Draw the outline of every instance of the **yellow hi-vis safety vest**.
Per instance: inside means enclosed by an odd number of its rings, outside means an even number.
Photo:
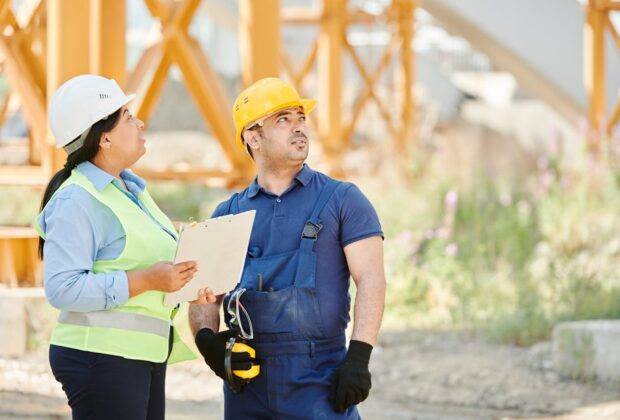
[[[120,356],[125,358],[157,362],[164,362],[168,356],[170,331],[175,308],[164,306],[163,301],[165,293],[157,291],[147,291],[126,301],[125,305],[108,310],[87,312],[61,312],[51,338],[51,344],[87,351]],[[61,186],[56,193],[69,185],[78,185],[111,210],[119,220],[126,234],[125,246],[119,257],[113,260],[96,260],[92,269],[94,273],[143,269],[161,261],[173,261],[177,242],[150,218],[147,214],[110,182],[101,192],[82,174],[74,168],[69,178]],[[175,229],[170,221],[154,202],[146,190],[137,196],[140,201],[153,217],[163,226],[174,233]],[[167,363],[172,363],[196,358],[193,352],[181,340],[177,331],[173,327],[173,348]],[[39,235],[45,239],[42,229],[35,223]],[[75,234],[79,235],[81,226],[75,226]]]

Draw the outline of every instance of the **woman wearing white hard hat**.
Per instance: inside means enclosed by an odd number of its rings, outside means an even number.
[[[47,186],[35,225],[41,237],[39,251],[45,262],[45,292],[50,303],[61,311],[51,338],[50,363],[56,379],[63,385],[74,419],[164,419],[165,405],[164,383],[167,363],[195,358],[193,353],[180,339],[171,321],[177,310],[163,305],[164,293],[178,290],[193,277],[198,268],[193,261],[173,264],[177,235],[171,222],[160,210],[146,191],[144,181],[128,169],[145,153],[144,123],[131,114],[127,106],[135,95],[126,95],[114,80],[94,75],[81,75],[67,81],[54,93],[49,110],[49,123],[59,146],[69,154],[64,168],[55,174]],[[209,289],[200,292],[195,303],[215,302],[215,297]]]

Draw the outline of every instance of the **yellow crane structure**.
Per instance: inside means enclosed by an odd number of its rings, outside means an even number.
[[[611,18],[612,13],[620,13],[620,2],[609,0],[588,0],[588,3],[583,7],[586,15],[584,33],[584,83],[588,99],[588,118],[592,131],[600,135],[592,136],[594,143],[589,146],[594,151],[599,150],[601,139],[600,132],[605,131],[609,136],[613,128],[620,120],[620,93],[617,99],[611,115],[607,116],[606,107],[606,88],[607,84],[605,48],[606,44],[606,36],[608,32],[620,53],[620,35]]]
[[[18,15],[9,0],[0,0],[0,68],[8,78],[9,91],[0,105],[0,123],[4,119],[12,96],[19,97],[23,115],[28,127],[28,161],[26,165],[0,165],[0,184],[43,186],[65,162],[64,151],[56,149],[47,128],[46,115],[47,103],[58,86],[71,77],[83,73],[97,73],[115,79],[128,90],[138,94],[132,105],[134,113],[146,122],[152,116],[171,67],[177,65],[188,91],[227,159],[231,169],[141,170],[139,174],[152,179],[199,180],[220,179],[230,186],[250,181],[253,172],[251,160],[234,142],[234,130],[230,114],[231,102],[210,60],[188,30],[202,0],[143,0],[148,11],[159,24],[159,39],[145,49],[135,68],[130,71],[126,70],[126,0],[23,0]],[[399,148],[405,148],[413,130],[413,39],[415,0],[393,0],[383,13],[375,15],[350,7],[346,0],[324,0],[321,7],[314,9],[283,8],[280,0],[239,0],[239,37],[242,62],[242,82],[246,85],[262,77],[288,73],[289,79],[303,92],[305,78],[316,66],[320,107],[315,123],[324,154],[335,175],[343,176],[340,160],[349,146],[353,131],[362,109],[372,100],[376,103]],[[36,258],[36,236],[30,228],[0,228],[0,281],[16,287],[19,283],[40,284],[40,266]],[[350,25],[371,24],[376,22],[387,23],[392,28],[391,39],[376,69],[368,69],[347,40],[347,29]],[[319,34],[302,66],[295,69],[281,40],[282,25],[317,25]],[[364,82],[351,117],[345,120],[342,111],[343,53],[350,56]],[[402,98],[397,115],[390,112],[377,93],[378,79],[396,57],[401,74],[394,97]]]
[[[252,176],[252,162],[233,140],[234,132],[230,112],[230,100],[208,57],[188,29],[201,4],[201,0],[143,0],[150,14],[159,24],[159,39],[146,48],[135,67],[128,72],[126,64],[126,0],[22,0],[19,11],[13,10],[11,0],[0,0],[0,70],[8,80],[8,91],[0,103],[0,126],[6,117],[9,103],[14,96],[19,98],[22,114],[28,126],[28,160],[26,165],[0,165],[0,184],[43,186],[66,159],[63,151],[55,148],[47,127],[46,112],[49,99],[60,84],[77,74],[96,73],[115,79],[128,90],[139,94],[132,105],[134,113],[146,122],[153,115],[171,66],[176,65],[191,97],[229,163],[230,170],[210,168],[179,170],[143,170],[140,174],[151,179],[197,180],[203,182],[214,179],[232,186],[247,182]],[[351,146],[351,139],[365,107],[373,102],[393,141],[391,145],[401,152],[413,143],[414,105],[412,90],[414,79],[414,58],[412,46],[416,0],[392,0],[381,13],[375,14],[354,7],[346,0],[324,0],[315,7],[283,7],[281,0],[237,0],[239,5],[239,35],[243,85],[262,77],[284,74],[304,93],[309,76],[313,71],[319,107],[314,121],[325,158],[335,175],[342,175],[341,158]],[[592,128],[609,130],[620,121],[620,101],[608,117],[605,110],[605,40],[607,32],[620,49],[620,36],[609,15],[620,11],[620,2],[611,0],[589,0],[584,7],[586,18],[584,33],[584,81],[588,96],[588,116]],[[13,286],[20,284],[41,284],[40,267],[36,257],[36,235],[28,228],[0,227],[0,282]],[[372,69],[360,57],[347,35],[352,26],[385,24],[389,29],[389,40],[376,65]],[[312,25],[319,30],[306,57],[296,64],[282,41],[282,28]],[[350,113],[343,113],[344,58],[349,59],[360,76],[360,90]],[[390,68],[397,69],[399,82],[391,87],[390,105],[379,92],[379,79]]]

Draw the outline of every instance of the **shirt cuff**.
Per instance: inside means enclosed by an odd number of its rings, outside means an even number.
[[[106,309],[110,309],[115,307],[124,305],[129,298],[128,280],[126,272],[121,270],[114,272],[111,278],[111,284],[106,289]]]
[[[378,236],[384,239],[384,235],[382,231],[374,231],[376,232],[371,232],[362,234],[348,239],[345,241],[343,241],[341,246],[344,248],[348,245],[361,240],[366,239],[370,237]]]

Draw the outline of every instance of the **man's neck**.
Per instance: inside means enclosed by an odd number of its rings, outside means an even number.
[[[295,177],[303,167],[303,163],[299,165],[285,168],[263,168],[258,170],[257,175],[257,182],[264,190],[276,195],[279,196],[291,185]]]

